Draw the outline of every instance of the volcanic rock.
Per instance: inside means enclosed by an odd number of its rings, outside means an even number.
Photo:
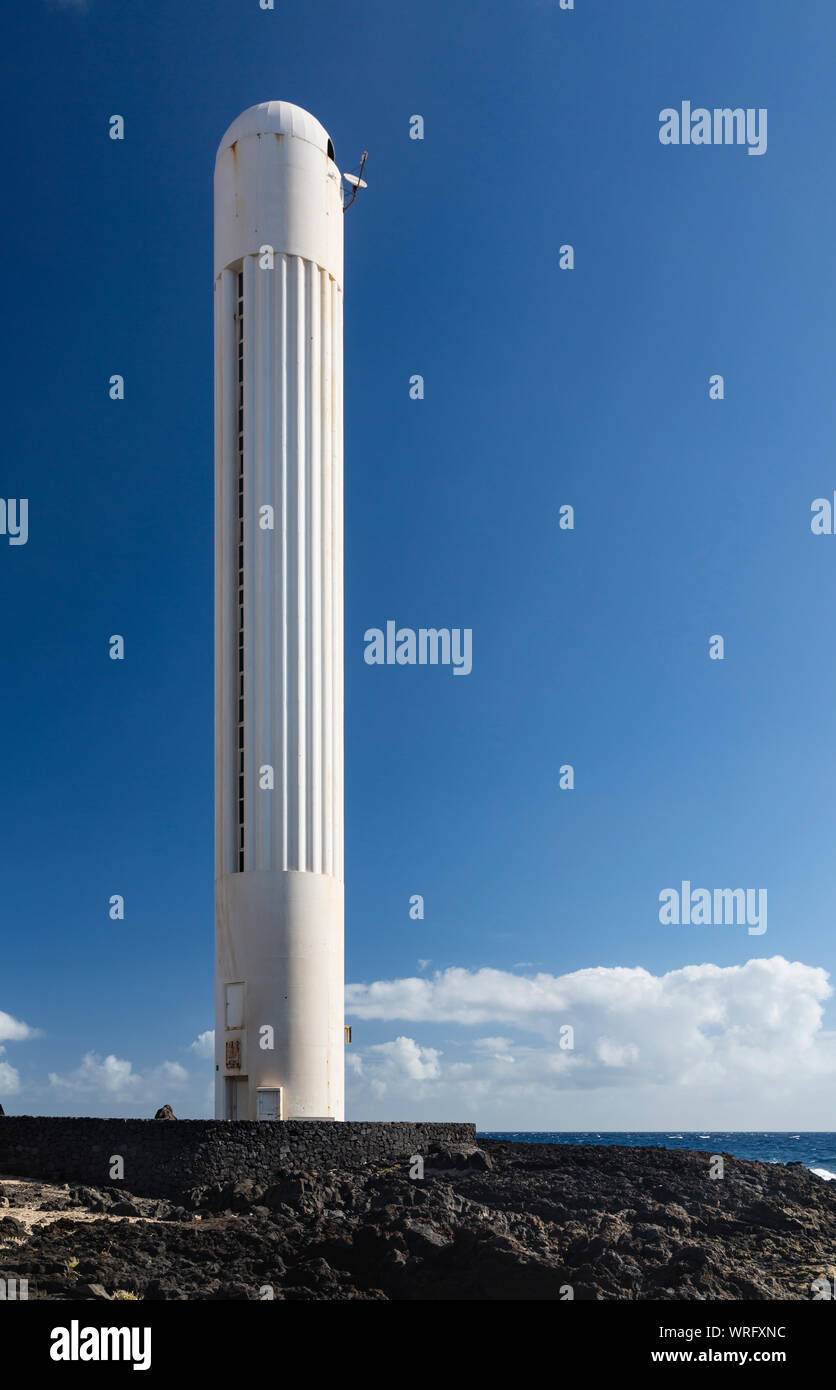
[[[686,1151],[536,1144],[481,1139],[479,1146],[453,1146],[425,1154],[424,1178],[413,1178],[411,1161],[368,1164],[359,1170],[308,1171],[297,1167],[273,1171],[268,1186],[244,1174],[236,1183],[183,1190],[182,1205],[134,1195],[122,1188],[70,1188],[4,1178],[4,1197],[22,1217],[0,1216],[0,1262],[4,1277],[27,1278],[30,1299],[133,1298],[140,1300],[283,1301],[407,1300],[811,1300],[813,1280],[832,1275],[836,1235],[836,1187],[797,1167],[747,1162],[724,1154],[724,1178],[712,1180],[710,1154]]]

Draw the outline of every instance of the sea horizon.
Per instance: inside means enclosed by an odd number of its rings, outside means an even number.
[[[695,1150],[710,1153],[726,1153],[738,1158],[778,1164],[799,1163],[826,1181],[836,1179],[836,1131],[772,1131],[682,1130],[672,1129],[653,1131],[477,1131],[478,1138],[501,1139],[517,1142],[636,1147],[660,1147],[675,1150]]]

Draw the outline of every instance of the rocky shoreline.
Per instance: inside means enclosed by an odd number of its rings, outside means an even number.
[[[528,1144],[485,1140],[429,1152],[420,1177],[414,1164],[369,1164],[359,1172],[284,1169],[269,1186],[251,1181],[183,1191],[181,1202],[132,1196],[120,1187],[90,1188],[0,1177],[0,1279],[28,1280],[28,1299],[255,1300],[270,1298],[304,1300],[811,1300],[813,1280],[833,1277],[836,1254],[836,1183],[826,1183],[802,1167],[744,1161],[724,1154],[724,1176],[712,1180],[710,1154],[662,1149]]]

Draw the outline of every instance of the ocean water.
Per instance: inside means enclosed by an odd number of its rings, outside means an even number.
[[[480,1131],[480,1137],[511,1140],[524,1143],[612,1145],[628,1147],[657,1147],[698,1150],[714,1153],[727,1153],[740,1158],[775,1163],[799,1162],[825,1180],[836,1179],[836,1132],[731,1132],[727,1131],[701,1132],[674,1131],[668,1132],[510,1132]]]

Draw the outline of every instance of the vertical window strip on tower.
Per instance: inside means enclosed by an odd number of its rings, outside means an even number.
[[[237,691],[238,707],[237,730],[238,771],[237,800],[237,852],[239,872],[244,872],[245,838],[244,781],[244,524],[244,310],[243,270],[237,275],[237,550],[238,572],[237,597],[237,657]]]

